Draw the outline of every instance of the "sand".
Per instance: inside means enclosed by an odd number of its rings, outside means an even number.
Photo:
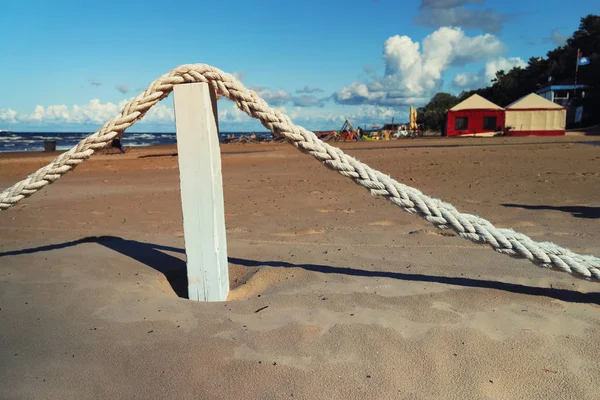
[[[183,399],[525,399],[597,399],[600,379],[600,283],[584,281],[564,273],[545,270],[438,230],[329,170],[287,144],[223,145],[223,172],[231,288],[230,299],[222,304],[187,301],[181,209],[175,145],[133,149],[124,155],[97,155],[48,188],[0,215],[0,399],[178,398]],[[360,160],[428,194],[454,204],[459,210],[481,215],[501,227],[511,227],[539,241],[552,241],[578,252],[600,256],[600,148],[597,136],[554,138],[424,139],[337,145]],[[0,188],[5,188],[51,160],[53,154],[0,154]]]

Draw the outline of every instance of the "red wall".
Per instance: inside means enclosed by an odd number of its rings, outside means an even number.
[[[457,136],[463,134],[468,134],[490,132],[494,132],[497,130],[483,130],[483,118],[489,116],[495,116],[497,119],[496,125],[503,130],[505,121],[504,110],[460,110],[458,111],[448,111],[447,117],[446,136]],[[455,131],[455,121],[456,117],[468,117],[468,129],[463,131]]]

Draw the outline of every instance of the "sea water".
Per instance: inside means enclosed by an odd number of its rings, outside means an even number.
[[[12,132],[10,133],[0,132],[0,152],[11,152],[44,151],[44,141],[48,140],[52,140],[56,141],[56,147],[57,151],[63,151],[68,150],[80,141],[94,132]],[[176,143],[176,134],[167,132],[163,133],[152,133],[126,132],[122,137],[122,144],[127,147],[146,146],[162,144],[172,144]],[[252,132],[220,132],[220,141],[232,138],[243,136],[251,137]],[[258,139],[271,140],[274,136],[269,132],[254,132]]]

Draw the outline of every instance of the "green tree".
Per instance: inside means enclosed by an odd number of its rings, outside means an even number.
[[[423,124],[425,129],[439,132],[445,121],[447,112],[450,109],[460,102],[459,98],[451,94],[442,92],[435,95],[426,106],[417,109],[417,124]]]

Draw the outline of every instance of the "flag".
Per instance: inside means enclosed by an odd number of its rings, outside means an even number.
[[[582,66],[590,64],[590,62],[589,57],[583,56],[582,52],[579,52],[578,55],[578,66]]]

